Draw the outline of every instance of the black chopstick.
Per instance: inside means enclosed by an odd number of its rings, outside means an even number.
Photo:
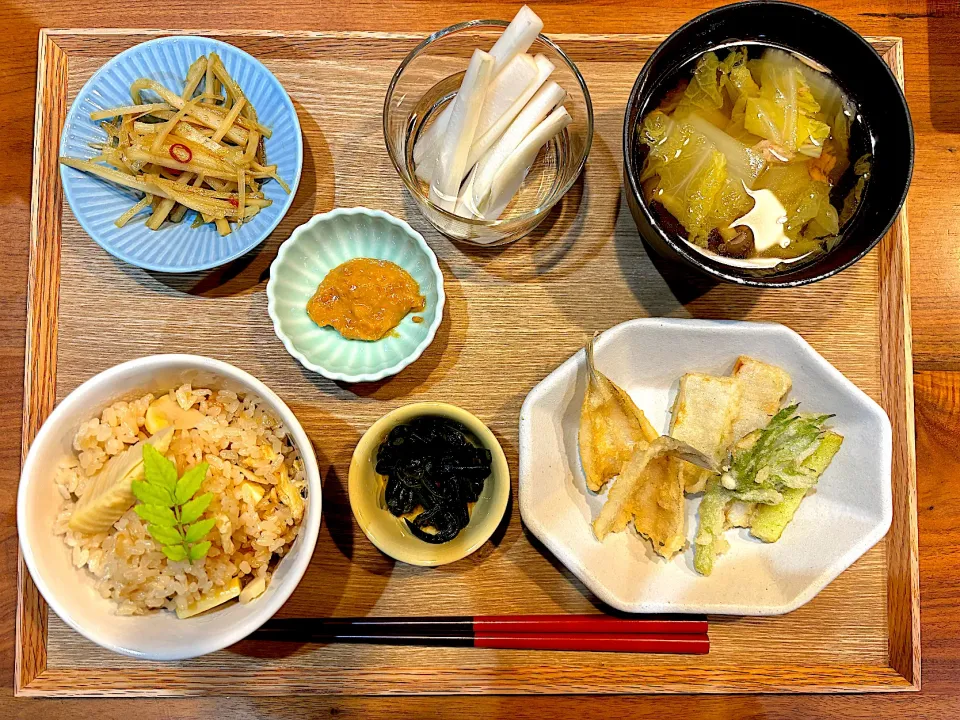
[[[706,619],[697,617],[680,619],[667,617],[623,618],[600,615],[546,615],[542,616],[474,616],[389,618],[295,618],[270,620],[253,635],[254,639],[293,642],[339,643],[359,643],[513,649],[529,649],[706,654],[709,650]]]

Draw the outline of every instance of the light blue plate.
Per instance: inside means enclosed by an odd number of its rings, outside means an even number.
[[[268,162],[278,166],[278,174],[292,188],[289,195],[274,181],[263,183],[262,190],[274,203],[225,237],[220,237],[211,223],[191,230],[192,210],[180,224],[165,223],[157,232],[145,228],[146,211],[120,229],[113,222],[136,201],[134,195],[100,179],[61,165],[61,180],[68,203],[84,230],[105,250],[121,260],[145,269],[163,272],[189,272],[213,268],[240,257],[266,239],[290,208],[300,180],[303,160],[303,146],[299,122],[293,104],[278,80],[256,59],[237,48],[217,40],[187,35],[153,39],[124,51],[102,66],[81,90],[68,112],[61,140],[60,154],[88,159],[98,154],[87,143],[103,141],[106,137],[97,122],[90,121],[90,112],[131,103],[130,85],[141,76],[154,79],[177,93],[181,90],[190,64],[200,56],[215,50],[257,111],[259,121],[273,131],[265,146]]]
[[[379,380],[397,373],[418,358],[432,341],[442,320],[444,302],[443,277],[435,255],[422,237],[405,222],[381,211],[359,208],[337,210],[316,216],[295,230],[283,244],[272,265],[267,289],[269,313],[277,334],[290,354],[309,369],[331,379],[346,382],[366,382]],[[407,315],[396,329],[396,335],[373,342],[346,339],[331,327],[319,327],[307,314],[305,307],[328,271],[358,256],[391,261],[403,268],[415,279],[426,299],[425,311]],[[413,323],[413,315],[423,316],[423,323]]]

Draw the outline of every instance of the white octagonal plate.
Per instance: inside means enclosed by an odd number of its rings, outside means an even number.
[[[736,358],[743,354],[783,367],[793,377],[792,397],[804,410],[835,414],[833,427],[846,438],[841,449],[778,542],[768,545],[750,537],[747,530],[736,529],[726,532],[731,548],[719,558],[710,578],[694,572],[690,546],[669,561],[662,560],[632,528],[597,541],[590,526],[606,498],[587,490],[580,462],[577,435],[586,381],[585,353],[581,349],[529,392],[520,414],[519,496],[522,519],[535,536],[599,598],[620,611],[643,613],[705,613],[739,615],[773,615],[786,613],[806,603],[886,534],[892,518],[891,473],[892,436],[889,421],[884,411],[788,327],[767,323],[640,318],[614,327],[597,339],[597,368],[630,394],[657,429],[665,434],[680,375],[693,371],[729,375]],[[700,495],[686,498],[687,539],[693,541]]]

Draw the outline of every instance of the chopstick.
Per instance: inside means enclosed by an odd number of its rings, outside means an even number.
[[[268,621],[253,637],[262,640],[329,643],[361,643],[488,648],[688,654],[705,654],[710,651],[706,620],[701,618],[685,619],[655,618],[622,618],[597,615],[546,615],[538,616],[418,617],[404,618],[293,618]]]

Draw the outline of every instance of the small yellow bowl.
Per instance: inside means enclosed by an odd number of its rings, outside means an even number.
[[[503,450],[493,433],[478,418],[466,411],[450,404],[435,402],[423,402],[403,406],[387,414],[371,426],[359,441],[352,458],[348,478],[349,499],[356,520],[370,541],[384,553],[401,562],[421,566],[437,566],[457,561],[471,554],[486,542],[497,528],[507,508],[511,489],[509,469]],[[386,507],[384,478],[375,471],[377,449],[392,429],[415,418],[430,415],[450,418],[464,425],[476,441],[492,453],[491,471],[478,501],[471,510],[469,524],[452,540],[444,544],[432,545],[417,538],[410,532],[402,518],[394,517]]]

